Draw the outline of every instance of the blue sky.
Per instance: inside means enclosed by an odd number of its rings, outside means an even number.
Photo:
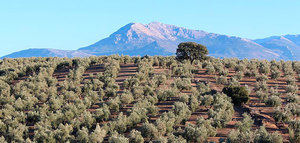
[[[77,49],[91,44],[110,35],[121,27],[131,22],[148,23],[154,21],[180,26],[192,29],[197,29],[209,32],[238,36],[251,39],[262,38],[273,35],[294,34],[300,34],[300,0],[183,0],[109,0],[46,0],[2,0],[0,3],[0,56],[24,49],[35,48]]]

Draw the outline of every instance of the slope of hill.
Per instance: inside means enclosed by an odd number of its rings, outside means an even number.
[[[254,61],[233,59],[220,59],[210,58],[204,61],[204,64],[177,61],[174,57],[156,57],[148,56],[144,58],[113,56],[98,56],[73,60],[69,58],[36,58],[8,59],[0,62],[0,107],[1,111],[0,126],[0,138],[2,142],[38,141],[43,142],[98,142],[109,143],[118,141],[126,143],[133,142],[180,142],[245,142],[264,141],[280,143],[296,142],[299,138],[300,128],[299,113],[300,103],[298,99],[300,94],[299,67],[299,61],[289,61],[271,62],[263,60]],[[233,86],[239,92],[227,93],[221,92],[229,86]],[[243,99],[249,99],[248,103]],[[238,104],[244,102],[242,106]]]
[[[86,47],[80,48],[78,50],[72,51],[41,49],[31,49],[18,52],[3,57],[9,57],[13,58],[20,57],[47,56],[70,57],[76,57],[78,56],[83,57],[93,55],[102,55],[121,54],[133,56],[154,55],[160,55],[164,56],[175,55],[177,46],[180,42],[193,41],[207,46],[211,56],[223,58],[225,57],[248,58],[250,59],[255,58],[272,60],[270,59],[296,60],[300,59],[300,36],[298,35],[294,35],[276,36],[263,39],[251,40],[243,38],[232,36],[216,34],[198,30],[193,30],[157,22],[153,22],[148,24],[134,23],[130,23],[121,28],[106,38]]]
[[[253,40],[257,43],[271,50],[280,55],[280,58],[283,59],[300,60],[300,36],[298,35],[285,35],[283,36],[274,36],[263,39],[261,39]]]
[[[67,50],[49,49],[25,49],[27,50],[18,51],[20,52],[15,52],[11,54],[1,57],[4,58],[11,58],[28,57],[84,57],[91,56],[91,55],[80,51],[74,50]]]

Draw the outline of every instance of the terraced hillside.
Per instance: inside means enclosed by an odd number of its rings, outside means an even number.
[[[183,62],[176,61],[174,57],[142,57],[115,56],[105,56],[73,59],[65,58],[40,58],[6,59],[0,61],[0,103],[1,107],[0,116],[0,142],[28,142],[32,141],[41,142],[162,142],[205,142],[209,141],[218,142],[228,141],[233,142],[298,142],[300,138],[299,105],[299,81],[300,63],[296,61],[270,61],[227,59],[217,59],[211,58],[205,61]],[[245,86],[251,98],[247,103],[240,106],[234,106],[230,97],[222,92],[223,88],[229,86]]]

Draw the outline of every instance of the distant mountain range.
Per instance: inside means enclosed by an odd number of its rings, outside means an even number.
[[[148,24],[134,23],[129,23],[112,34],[108,37],[97,42],[89,46],[81,48],[77,50],[67,50],[45,49],[29,49],[17,52],[7,55],[1,58],[10,57],[8,58],[29,57],[85,57],[95,55],[102,55],[121,54],[133,56],[154,55],[163,55],[161,56],[175,55],[177,46],[180,42],[193,41],[207,46],[210,56],[223,58],[225,57],[248,58],[250,59],[255,58],[272,60],[270,59],[296,60],[300,60],[300,35],[294,35],[274,36],[263,39],[252,40],[238,37],[205,32],[200,30],[193,30],[157,22],[153,22]]]

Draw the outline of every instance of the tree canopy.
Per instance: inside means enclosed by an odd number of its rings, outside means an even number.
[[[187,60],[193,61],[196,60],[203,60],[207,58],[206,55],[208,54],[208,50],[207,50],[206,46],[193,42],[183,42],[178,45],[178,48],[176,53],[177,57],[176,57],[178,61]]]

